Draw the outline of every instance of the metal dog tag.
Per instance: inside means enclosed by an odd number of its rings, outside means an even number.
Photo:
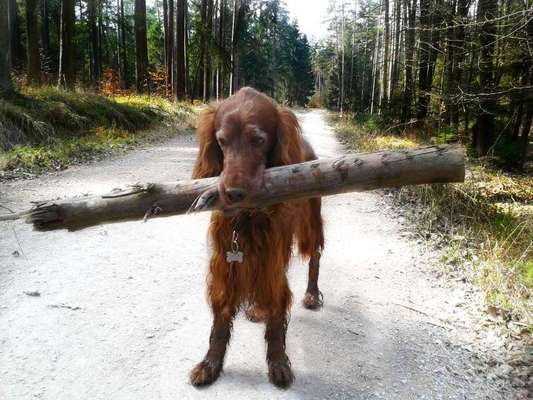
[[[226,260],[228,263],[232,263],[236,262],[241,263],[243,262],[243,252],[239,250],[238,238],[238,234],[236,230],[234,230],[232,234],[232,236],[231,251],[227,251],[226,254]]]
[[[228,263],[239,262],[237,263],[242,263],[243,261],[243,252],[239,251],[235,251],[231,250],[233,251],[227,251],[226,254],[226,260]]]

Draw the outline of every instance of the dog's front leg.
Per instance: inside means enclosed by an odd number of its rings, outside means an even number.
[[[291,370],[291,366],[290,361],[286,353],[285,345],[285,341],[288,322],[285,311],[272,316],[268,319],[266,327],[265,338],[267,342],[267,361],[269,372],[269,378],[270,382],[281,388],[286,388],[290,386],[294,380],[294,376]]]
[[[203,360],[190,372],[190,382],[195,386],[204,386],[213,383],[219,376],[222,369],[227,346],[230,339],[233,316],[229,317],[224,317],[215,313],[209,341],[209,348],[207,353]]]

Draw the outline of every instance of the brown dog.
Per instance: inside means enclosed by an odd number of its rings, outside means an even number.
[[[233,318],[241,306],[247,306],[249,319],[266,321],[267,361],[270,381],[280,387],[288,387],[294,379],[285,349],[285,339],[292,296],[286,275],[294,237],[296,237],[300,254],[310,259],[308,285],[303,303],[306,308],[314,309],[322,305],[318,286],[319,262],[324,240],[320,198],[283,203],[263,209],[246,208],[247,198],[263,184],[263,172],[267,168],[317,159],[312,148],[302,137],[296,117],[289,110],[276,106],[272,99],[251,88],[243,88],[232,96],[201,114],[198,125],[199,153],[194,167],[193,178],[221,176],[219,191],[222,203],[226,205],[239,204],[239,210],[216,211],[212,213],[210,229],[213,251],[209,264],[208,295],[213,314],[213,322],[207,355],[190,373],[191,384],[198,386],[210,384],[217,379],[222,369],[226,348],[230,338]]]

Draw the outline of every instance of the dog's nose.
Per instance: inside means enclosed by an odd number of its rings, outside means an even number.
[[[225,192],[228,199],[230,203],[237,203],[243,201],[247,194],[247,192],[244,188],[228,187],[230,188],[226,188]]]

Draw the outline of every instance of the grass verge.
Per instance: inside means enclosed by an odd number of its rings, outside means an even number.
[[[445,248],[443,259],[444,264],[451,268],[463,268],[473,281],[484,289],[488,305],[508,320],[522,321],[531,333],[533,321],[533,185],[530,176],[506,173],[492,166],[469,160],[467,167],[467,172],[464,184],[429,185],[406,187],[394,191],[394,197],[398,204],[406,205],[407,217],[416,222],[415,227],[423,237],[440,238],[440,244]],[[349,115],[342,117],[332,115],[333,122],[340,137],[351,148],[358,151],[375,151],[385,149],[401,149],[427,145],[426,141],[419,138],[414,131],[401,136],[385,133],[372,118],[359,118]]]
[[[70,92],[50,87],[42,88],[26,88],[21,92],[0,100],[0,174],[7,176],[17,176],[29,173],[36,174],[53,169],[61,169],[74,162],[85,161],[117,150],[129,148],[141,142],[158,138],[148,134],[149,130],[162,125],[168,128],[158,130],[158,136],[166,136],[180,129],[191,127],[196,108],[187,103],[173,103],[163,98],[137,95],[109,97],[89,92],[81,91]]]

